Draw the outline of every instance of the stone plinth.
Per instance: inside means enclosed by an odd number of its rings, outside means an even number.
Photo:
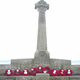
[[[48,51],[38,51],[35,53],[34,62],[33,63],[35,67],[37,67],[41,65],[42,67],[49,66],[51,69],[52,67],[52,63],[51,65],[50,57]]]
[[[37,60],[37,59],[39,59],[36,54],[36,56],[37,58],[36,59],[35,62],[40,62],[40,63],[36,63],[36,64],[34,64],[34,59],[13,59],[11,60],[11,64],[3,64],[2,65],[0,64],[0,76],[1,74],[5,74],[5,72],[7,69],[12,69],[14,71],[15,69],[20,69],[22,72],[24,69],[28,69],[30,71],[33,66],[35,66],[37,68],[39,66],[45,67],[45,66],[50,66],[50,69],[53,69],[53,68],[59,70],[59,69],[63,69],[66,70],[69,69],[69,68],[72,69],[73,72],[73,74],[77,75],[76,74],[80,74],[80,71],[79,71],[80,70],[80,65],[71,65],[71,60],[63,60],[63,59],[51,59],[49,60],[49,58],[46,57],[47,59],[45,59],[43,56],[42,58],[40,59],[41,61]],[[47,60],[51,61],[47,64]],[[40,54],[41,57],[41,54]],[[51,62],[51,65],[50,65]],[[42,58],[43,58],[43,59]],[[41,59],[42,59],[42,60]],[[42,63],[42,64],[41,64]]]
[[[49,74],[41,73],[37,73],[36,76],[36,80],[50,80],[50,75]]]

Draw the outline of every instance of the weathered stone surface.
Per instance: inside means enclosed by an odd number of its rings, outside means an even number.
[[[3,74],[5,75],[5,71],[8,69],[11,69],[13,71],[16,69],[20,69],[20,65],[18,64],[8,64],[6,65],[0,65],[0,75]]]
[[[21,76],[23,77],[19,76],[21,77],[16,77],[16,80],[37,80],[35,78],[37,77],[31,76]]]
[[[0,74],[0,80],[16,80],[16,76],[1,76]]]
[[[37,77],[33,76],[0,76],[0,80],[37,80],[35,78]]]
[[[33,59],[11,59],[11,64],[32,64],[33,63]]]
[[[22,70],[26,69],[30,71],[33,66],[32,64],[27,65],[29,64],[21,64],[21,69],[19,70],[24,71]]]
[[[36,80],[49,80],[50,75],[49,74],[41,73],[37,73],[36,76]]]
[[[34,63],[33,63],[35,67],[42,66],[42,67],[49,66],[51,69],[51,64],[52,66],[50,59],[48,51],[37,51],[35,54],[34,59]]]
[[[45,12],[48,8],[49,10],[49,4],[45,3],[45,1],[39,1],[39,2],[35,4],[35,10],[36,8],[39,12],[39,16],[38,27],[38,35],[37,46],[37,50],[40,51],[46,51],[47,49],[47,44],[46,31],[46,25]]]
[[[39,2],[35,4],[35,9],[41,7],[41,6],[45,8],[45,6],[48,10],[49,8],[49,4],[48,4],[43,0],[39,1]]]
[[[80,75],[76,76],[71,76],[70,75],[69,80],[80,80]]]
[[[50,59],[52,64],[52,70],[53,68],[58,70],[61,69],[65,68],[64,69],[70,68],[71,62],[71,60],[67,60],[59,59]]]
[[[54,76],[44,75],[40,74],[44,77],[40,77],[39,75],[33,76],[1,76],[0,74],[0,80],[40,80],[38,79],[42,80],[40,79],[46,80],[44,79],[48,80],[46,79],[51,80],[80,80],[80,75],[76,76],[77,75],[71,76]]]
[[[57,77],[53,76],[54,77],[50,77],[50,80],[69,80],[69,77],[60,77],[62,76]]]
[[[5,69],[10,68],[10,64],[0,64],[0,70],[4,70]]]
[[[26,63],[28,64],[19,64],[21,63],[17,64],[10,64],[12,65],[8,64],[0,65],[0,74],[4,74],[5,76],[5,71],[8,69],[12,69],[14,71],[16,69],[20,69],[21,71],[25,69],[28,69],[30,71],[32,67],[35,66],[37,69],[38,65],[39,66],[45,67],[46,65],[44,62],[44,66],[37,64],[37,67],[34,65],[33,65],[33,61],[32,60],[28,60],[31,61]],[[73,76],[75,74],[79,75],[77,74],[80,74],[80,65],[60,65],[62,64],[58,61],[61,61],[56,59],[51,60],[53,59],[50,60],[54,62],[52,62],[52,68],[53,66],[52,70],[53,68],[58,70],[61,69],[68,70],[66,69],[71,69],[73,72]],[[49,66],[48,63],[47,66]],[[70,64],[70,62],[68,63]],[[25,59],[25,61],[26,61],[26,60]],[[44,59],[44,61],[45,61],[45,60]],[[64,62],[64,61],[63,60],[63,62]],[[67,61],[66,60],[66,62],[67,62]],[[51,69],[51,68],[50,67],[50,69]]]
[[[67,70],[67,69],[71,69],[71,65],[62,65],[62,69]]]
[[[0,65],[0,75],[3,74],[5,75],[5,71],[11,67],[11,65],[9,64],[3,64],[5,65]]]
[[[20,64],[11,64],[11,68],[10,69],[14,72],[15,69],[20,69]]]
[[[80,65],[71,65],[71,69],[73,72],[73,74],[80,75]]]
[[[51,61],[54,65],[55,62],[56,64],[59,63],[62,65],[71,65],[71,60],[67,60],[61,59],[51,59]]]
[[[16,80],[14,79],[4,79],[7,80]]]
[[[17,63],[17,67],[19,70],[19,67],[22,72],[24,69],[28,69],[30,72],[30,70],[33,66],[33,59],[18,59],[14,60],[11,60],[11,64],[15,66]],[[13,67],[12,68],[13,70]]]

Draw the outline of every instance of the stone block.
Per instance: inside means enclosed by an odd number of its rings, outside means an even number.
[[[10,64],[3,64],[1,65],[0,63],[0,70],[2,70],[10,68]]]
[[[7,80],[16,80],[14,79],[4,79]]]
[[[61,63],[63,65],[71,65],[71,60],[62,60]]]
[[[5,76],[1,75],[3,76],[0,75],[0,80],[16,80],[16,76]]]
[[[5,65],[0,65],[0,75],[4,74],[5,76],[5,71],[8,69],[10,69],[14,72],[15,69],[20,69],[20,65],[18,64],[7,64]]]
[[[13,77],[11,76],[8,77],[7,75],[5,80],[16,80],[16,76]]]
[[[33,59],[11,59],[11,64],[33,64]]]
[[[70,75],[69,80],[80,80],[80,76],[71,76]]]
[[[51,75],[50,80],[69,80],[69,77],[62,77],[58,76],[56,77],[52,76]]]
[[[50,75],[49,74],[41,73],[37,73],[36,76],[36,80],[49,80]]]
[[[36,80],[36,77],[34,76],[0,76],[0,80]]]
[[[20,64],[11,64],[11,68],[10,69],[14,72],[15,69],[20,69]]]
[[[65,68],[63,69],[69,68],[71,64],[71,60],[67,60],[57,59],[50,59],[52,64],[52,70],[54,68],[58,70],[61,69],[62,69]],[[64,66],[63,67],[63,65],[64,65]],[[66,66],[67,66],[67,67],[66,68]]]
[[[80,65],[71,65],[71,69],[73,72],[73,74],[78,75],[80,75]]]
[[[49,66],[51,69],[51,64],[50,60],[49,53],[48,51],[36,51],[35,53],[34,62],[34,66],[38,67],[39,66],[44,66],[42,67]]]
[[[16,80],[36,80],[34,76],[22,76],[18,77],[17,75]]]
[[[58,62],[62,65],[71,65],[71,60],[67,60],[59,59],[51,59],[51,63],[55,64],[53,63],[56,62],[57,63]]]
[[[4,79],[7,80],[16,80],[14,79]]]
[[[21,64],[21,69],[19,70],[24,71],[22,70],[26,69],[30,71],[33,66],[32,64],[27,65],[29,64]]]
[[[71,69],[71,65],[62,65],[62,69],[67,70],[67,69]]]
[[[9,70],[11,65],[9,64],[3,64],[5,65],[0,65],[0,75],[3,74],[5,75],[5,72],[8,68]]]

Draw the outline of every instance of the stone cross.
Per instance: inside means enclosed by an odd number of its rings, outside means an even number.
[[[47,4],[44,0],[40,0],[39,2],[35,4],[35,9],[37,9],[39,13],[38,26],[38,34],[37,47],[37,51],[35,53],[33,65],[36,67],[40,66],[41,65],[43,67],[47,66],[51,68],[51,65],[49,53],[47,50],[47,44],[46,31],[46,23],[45,14],[46,10],[50,9],[49,8],[49,4]]]
[[[43,1],[45,0],[40,0]]]
[[[46,26],[45,13],[46,10],[49,9],[49,4],[47,4],[44,0],[40,0],[39,2],[35,4],[35,10],[36,8],[39,12],[39,16],[38,25],[38,36],[37,49],[39,51],[46,51],[47,49],[47,45],[46,32]]]

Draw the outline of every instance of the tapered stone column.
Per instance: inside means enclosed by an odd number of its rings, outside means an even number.
[[[40,0],[39,2],[35,4],[35,9],[37,9],[39,13],[38,26],[38,33],[37,46],[37,51],[35,52],[34,61],[34,66],[38,67],[39,66],[44,66],[42,67],[49,66],[50,68],[51,63],[50,62],[50,58],[49,54],[47,50],[47,44],[46,31],[46,23],[45,14],[46,10],[50,9],[49,8],[49,4],[47,4],[44,0]]]
[[[38,25],[38,36],[37,49],[38,51],[42,51],[43,49],[43,51],[47,50],[47,45],[46,32],[46,22],[45,15],[45,11],[48,9],[49,5],[47,5],[44,1],[40,1],[40,2],[36,4],[36,8],[39,12],[39,18],[38,22],[39,20]]]

